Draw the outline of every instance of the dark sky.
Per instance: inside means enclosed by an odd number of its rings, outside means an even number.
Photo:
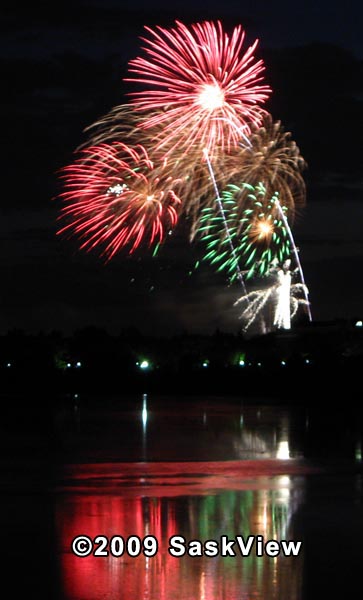
[[[189,244],[183,223],[154,260],[145,252],[130,260],[122,254],[105,266],[96,254],[80,253],[76,244],[56,236],[59,208],[57,171],[72,160],[75,148],[85,139],[83,129],[117,104],[125,102],[123,79],[128,61],[138,55],[144,24],[171,25],[176,17],[187,24],[205,19],[220,19],[227,29],[241,23],[246,29],[247,41],[261,40],[256,55],[266,63],[266,78],[274,90],[267,107],[292,135],[307,162],[307,206],[299,215],[293,229],[310,294],[313,320],[362,317],[363,313],[363,290],[362,277],[363,254],[362,151],[363,146],[362,11],[360,3],[260,1],[218,3],[180,2],[103,1],[85,2],[39,2],[21,9],[15,5],[4,10],[0,40],[3,92],[2,136],[3,146],[3,186],[0,227],[2,283],[0,297],[0,333],[16,328],[31,332],[58,330],[69,332],[88,325],[97,325],[115,333],[128,326],[136,326],[143,332],[166,334],[183,331],[213,332],[217,328],[236,332],[241,326],[233,303],[240,294],[237,286],[228,287],[226,279],[206,265],[197,271],[192,271],[199,249]]]

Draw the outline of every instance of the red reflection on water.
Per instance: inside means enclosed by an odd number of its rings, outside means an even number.
[[[59,542],[59,557],[62,574],[64,600],[237,600],[245,599],[297,600],[301,598],[301,579],[303,555],[291,558],[256,557],[253,553],[248,557],[173,557],[168,553],[169,539],[175,535],[183,535],[186,540],[220,539],[221,534],[233,539],[237,534],[252,535],[262,534],[265,539],[294,539],[290,527],[291,505],[290,478],[279,474],[285,472],[280,462],[275,464],[276,476],[268,478],[267,473],[272,464],[240,464],[234,463],[145,463],[102,465],[75,465],[66,469],[63,490],[69,493],[59,493],[57,497],[57,526]],[[125,539],[134,534],[142,538],[148,535],[154,535],[160,544],[156,556],[148,558],[142,555],[134,558],[125,554],[121,557],[94,557],[80,558],[71,553],[71,540],[82,534],[93,538],[101,534],[109,538],[118,534]],[[290,469],[300,473],[302,466],[290,464]],[[103,494],[92,492],[95,487],[103,488]]]
[[[61,542],[61,555],[65,598],[86,598],[90,600],[104,598],[120,598],[120,586],[125,594],[131,586],[135,597],[144,598],[150,577],[149,572],[153,574],[153,580],[156,574],[164,572],[163,559],[163,552],[159,552],[152,559],[141,556],[134,558],[125,555],[121,557],[77,557],[70,552],[72,541],[75,537],[84,534],[93,539],[100,535],[105,535],[109,539],[116,535],[121,536],[126,540],[130,535],[138,535],[141,539],[148,535],[154,535],[158,541],[168,538],[176,534],[175,521],[172,506],[163,507],[160,499],[154,500],[150,498],[135,497],[130,499],[111,496],[88,496],[63,497],[58,505],[57,525]],[[168,577],[170,577],[170,565],[168,565]],[[131,599],[133,595],[125,596]]]
[[[320,472],[320,468],[307,465],[305,461],[268,459],[266,460],[249,460],[194,462],[157,462],[79,464],[66,465],[62,471],[62,481],[58,484],[57,489],[99,492],[103,489],[116,492],[122,485],[122,496],[128,496],[139,495],[176,496],[188,494],[197,494],[209,493],[209,490],[226,489],[242,489],[260,488],[264,486],[263,477],[267,477],[271,486],[271,476],[284,475],[303,475],[307,473]]]

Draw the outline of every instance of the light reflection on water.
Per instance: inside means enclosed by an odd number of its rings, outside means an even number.
[[[76,426],[73,431],[66,414],[58,424],[58,432],[66,460],[59,472],[55,493],[58,551],[64,600],[113,600],[117,598],[132,600],[220,600],[263,599],[298,600],[302,598],[303,546],[298,556],[258,557],[254,549],[249,556],[223,556],[173,557],[168,552],[170,536],[181,535],[187,540],[220,540],[222,535],[234,540],[236,535],[251,536],[263,535],[264,540],[298,540],[294,517],[303,501],[306,466],[297,443],[290,444],[292,424],[287,411],[229,405],[195,403],[180,407],[152,403],[144,394],[138,405],[100,415],[99,422],[89,408],[81,414],[77,397]],[[77,557],[70,552],[73,538],[83,533],[94,539],[98,535],[128,537],[154,535],[160,544],[155,557]]]
[[[257,406],[239,400],[198,398],[185,401],[179,398],[88,398],[82,394],[60,399],[51,396],[44,402],[3,402],[0,502],[2,521],[4,571],[12,585],[11,597],[44,600],[99,600],[270,599],[310,600],[355,598],[361,587],[363,523],[362,412],[356,398],[344,397],[344,406],[334,408],[329,398],[317,405],[315,399],[306,407],[272,405],[260,399]],[[253,550],[250,557],[171,557],[167,551],[169,537],[175,533],[189,540],[252,535],[304,541],[299,557],[257,557]],[[71,553],[71,539],[78,534],[110,536],[114,533],[122,536],[154,534],[161,544],[156,557],[78,558]]]
[[[316,412],[307,408],[264,405],[255,406],[225,399],[218,401],[200,398],[183,402],[172,398],[156,399],[144,395],[134,400],[116,400],[108,404],[86,402],[80,396],[58,407],[54,424],[58,465],[53,490],[56,519],[56,559],[60,573],[59,600],[311,600],[322,597],[339,598],[349,587],[354,590],[360,569],[351,570],[349,582],[344,576],[353,559],[359,565],[363,559],[357,531],[363,534],[361,474],[362,422],[352,415],[344,421],[341,415],[329,409]],[[304,541],[298,556],[258,557],[253,549],[250,556],[223,557],[191,556],[173,557],[168,553],[169,537],[180,534],[187,540],[218,540],[224,535],[230,538],[262,535],[264,539]],[[71,553],[72,538],[82,534],[94,538],[98,535],[127,537],[153,535],[159,541],[159,551],[155,557],[77,557]],[[336,539],[353,544],[352,554],[336,556]]]
[[[162,600],[181,599],[235,600],[243,598],[296,600],[301,598],[303,548],[297,557],[257,557],[254,550],[248,557],[241,557],[236,551],[237,557],[172,557],[168,552],[168,541],[172,536],[181,535],[187,540],[219,540],[223,534],[234,540],[236,535],[262,535],[265,540],[295,539],[293,517],[303,498],[303,481],[299,477],[294,483],[288,475],[279,476],[251,480],[244,490],[220,489],[216,491],[205,489],[203,495],[196,493],[187,485],[173,483],[173,496],[165,496],[163,488],[170,485],[167,479],[152,488],[152,495],[142,486],[132,486],[132,494],[124,496],[122,488],[118,494],[103,494],[87,493],[87,486],[80,493],[60,494],[57,500],[57,527],[60,544],[62,577],[64,584],[64,597],[68,600],[92,600],[122,598],[133,600]],[[155,557],[97,557],[78,558],[70,552],[72,539],[83,532],[93,538],[102,533],[110,539],[113,535],[132,536],[154,535],[159,543],[159,551]],[[193,466],[190,462],[189,469],[193,473]],[[154,478],[158,478],[157,467]],[[89,466],[88,478],[92,470]],[[101,473],[98,466],[97,477]]]
[[[279,459],[300,458],[304,456],[301,441],[295,432],[300,428],[300,437],[306,426],[306,413],[301,409],[294,414],[285,407],[257,407],[239,404],[201,400],[176,403],[168,399],[159,402],[144,395],[138,401],[115,404],[105,409],[101,406],[83,405],[78,395],[73,399],[74,405],[63,406],[56,418],[56,430],[65,456],[68,452],[70,462],[130,461],[223,460],[279,458]]]

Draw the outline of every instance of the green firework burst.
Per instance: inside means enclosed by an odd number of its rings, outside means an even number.
[[[218,207],[208,207],[203,210],[199,232],[202,242],[206,244],[206,252],[203,259],[216,267],[218,272],[225,271],[232,281],[237,277],[238,268],[243,269],[247,279],[257,276],[264,276],[268,274],[271,265],[282,262],[290,256],[291,248],[288,232],[285,226],[282,214],[287,218],[287,208],[280,204],[278,191],[268,198],[265,186],[261,183],[255,186],[244,183],[240,186],[230,184],[221,194],[221,201],[224,212],[218,211]],[[242,197],[245,205],[241,215],[240,201]]]

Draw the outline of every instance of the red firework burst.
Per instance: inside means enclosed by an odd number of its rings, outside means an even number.
[[[140,125],[147,129],[160,124],[164,126],[162,132],[157,134],[159,147],[169,148],[182,147],[186,151],[193,145],[197,144],[211,152],[216,144],[223,149],[236,146],[243,136],[249,134],[251,124],[259,125],[264,112],[258,104],[265,101],[271,91],[268,85],[257,85],[264,70],[263,60],[255,61],[253,54],[258,43],[258,39],[242,54],[242,48],[245,36],[241,26],[235,27],[230,38],[223,30],[221,23],[205,22],[192,25],[190,29],[176,20],[176,27],[171,29],[157,27],[157,31],[144,27],[152,35],[151,39],[142,38],[147,45],[144,49],[148,58],[139,57],[129,62],[130,70],[136,76],[125,80],[146,84],[148,89],[131,93],[135,109],[148,112]]]
[[[109,260],[122,248],[127,247],[131,254],[144,241],[150,246],[163,240],[166,233],[177,224],[180,200],[175,190],[180,182],[166,173],[166,164],[156,169],[143,146],[132,148],[116,141],[113,145],[103,144],[83,149],[80,156],[75,163],[64,168],[61,175],[65,182],[65,190],[61,195],[65,203],[59,218],[68,218],[71,222],[59,230],[58,234],[67,233],[80,237],[82,241],[81,248],[88,250],[101,246],[104,250],[100,253]]]

